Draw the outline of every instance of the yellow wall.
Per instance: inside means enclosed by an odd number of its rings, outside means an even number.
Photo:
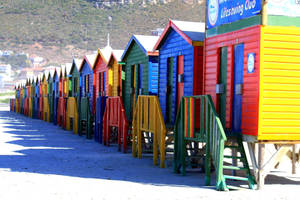
[[[119,78],[119,70],[120,66],[117,62],[117,61],[114,60],[113,64],[112,68],[113,66],[113,96],[118,96],[118,92],[119,80],[120,76]]]
[[[258,140],[300,140],[300,28],[290,27],[264,26],[261,30],[261,49],[260,72],[260,87],[259,110],[259,121]]]

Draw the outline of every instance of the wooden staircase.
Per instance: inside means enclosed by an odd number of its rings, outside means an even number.
[[[227,138],[224,129],[216,111],[210,95],[203,95],[199,96],[184,97],[181,99],[180,106],[176,120],[175,127],[174,166],[174,172],[185,174],[187,165],[192,166],[191,159],[200,159],[205,160],[205,185],[211,185],[211,172],[215,169],[216,179],[216,190],[227,191],[231,188],[228,184],[231,180],[240,181],[246,181],[248,184],[250,189],[253,189],[255,184],[255,179],[251,174],[241,137],[237,135]],[[200,143],[202,148],[199,147]]]
[[[224,155],[223,158],[223,171],[225,182],[228,180],[242,181],[247,182],[250,189],[254,189],[254,187],[256,182],[254,177],[251,173],[246,155],[240,134],[239,136],[232,137],[231,140],[233,143],[224,146],[224,150],[226,153],[226,150],[230,150],[231,154],[232,155]],[[224,159],[228,159],[232,161],[230,163],[226,162],[224,162]],[[226,186],[228,187],[224,190],[230,189],[230,186]],[[231,175],[230,175],[226,173],[231,172]],[[238,174],[242,174],[242,176],[240,175]]]

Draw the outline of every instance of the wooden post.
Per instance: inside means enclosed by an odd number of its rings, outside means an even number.
[[[296,174],[296,163],[295,165],[296,161],[296,152],[295,154],[296,149],[296,145],[294,143],[292,146],[292,174]]]
[[[264,158],[265,154],[265,144],[259,144],[258,155],[258,168],[259,166],[258,175],[258,190],[262,189],[264,185],[264,179],[265,177],[263,173]]]
[[[267,25],[267,16],[268,18],[267,11],[267,6],[268,0],[263,0],[262,3],[262,25]]]

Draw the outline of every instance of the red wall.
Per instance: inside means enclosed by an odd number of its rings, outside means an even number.
[[[226,115],[226,128],[231,128],[232,120],[232,116],[233,84],[234,45],[244,43],[244,72],[243,79],[244,83],[243,88],[242,123],[242,134],[257,135],[258,123],[258,111],[259,89],[259,73],[260,51],[260,26],[251,27],[228,33],[223,34],[206,39],[205,44],[205,58],[204,81],[204,94],[210,94],[215,104],[217,103],[216,92],[216,87],[219,70],[219,64],[220,56],[219,52],[221,47],[228,47],[227,74],[227,92]],[[249,74],[247,71],[247,59],[248,53],[255,53],[255,72]]]
[[[203,46],[197,46],[195,47],[194,48],[194,72],[193,89],[193,95],[199,95],[202,93],[203,79],[203,48],[204,50]]]
[[[93,85],[95,89],[94,93],[93,94],[93,111],[95,111],[96,99],[99,93],[98,92],[100,91],[99,82],[99,72],[105,72],[105,94],[107,97],[108,93],[108,71],[107,64],[102,58],[100,54],[97,55],[95,66],[93,70]]]

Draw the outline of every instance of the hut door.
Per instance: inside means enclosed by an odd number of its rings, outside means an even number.
[[[174,59],[173,57],[169,57],[167,61],[167,79],[166,96],[166,123],[168,124],[172,123],[172,114],[173,100],[172,98],[173,94],[172,90],[173,86],[173,75]]]
[[[221,121],[222,124],[225,128],[226,116],[226,98],[227,92],[226,94],[227,78],[227,47],[222,47],[220,53],[220,62],[219,73],[218,82],[216,90],[218,101],[218,108],[219,114]]]
[[[178,71],[177,88],[177,110],[178,110],[181,98],[184,94],[184,77],[183,79],[184,71],[184,56],[182,55],[178,57]]]
[[[131,90],[130,88],[131,92],[130,90],[131,94],[131,102],[130,102],[132,114],[133,114],[135,105],[136,91],[135,93],[136,87],[136,65],[133,65],[131,69]]]
[[[98,73],[98,89],[97,93],[98,91],[98,96],[102,96],[102,80],[101,73]]]
[[[244,55],[244,44],[240,44],[235,46],[234,51],[234,75],[233,100],[233,114],[232,129],[233,133],[241,133],[241,127],[242,107],[242,101],[243,75]]]
[[[141,64],[137,65],[139,66],[138,69],[138,82],[137,80],[138,84],[138,95],[142,95],[143,94],[142,83],[143,69],[143,65]]]

